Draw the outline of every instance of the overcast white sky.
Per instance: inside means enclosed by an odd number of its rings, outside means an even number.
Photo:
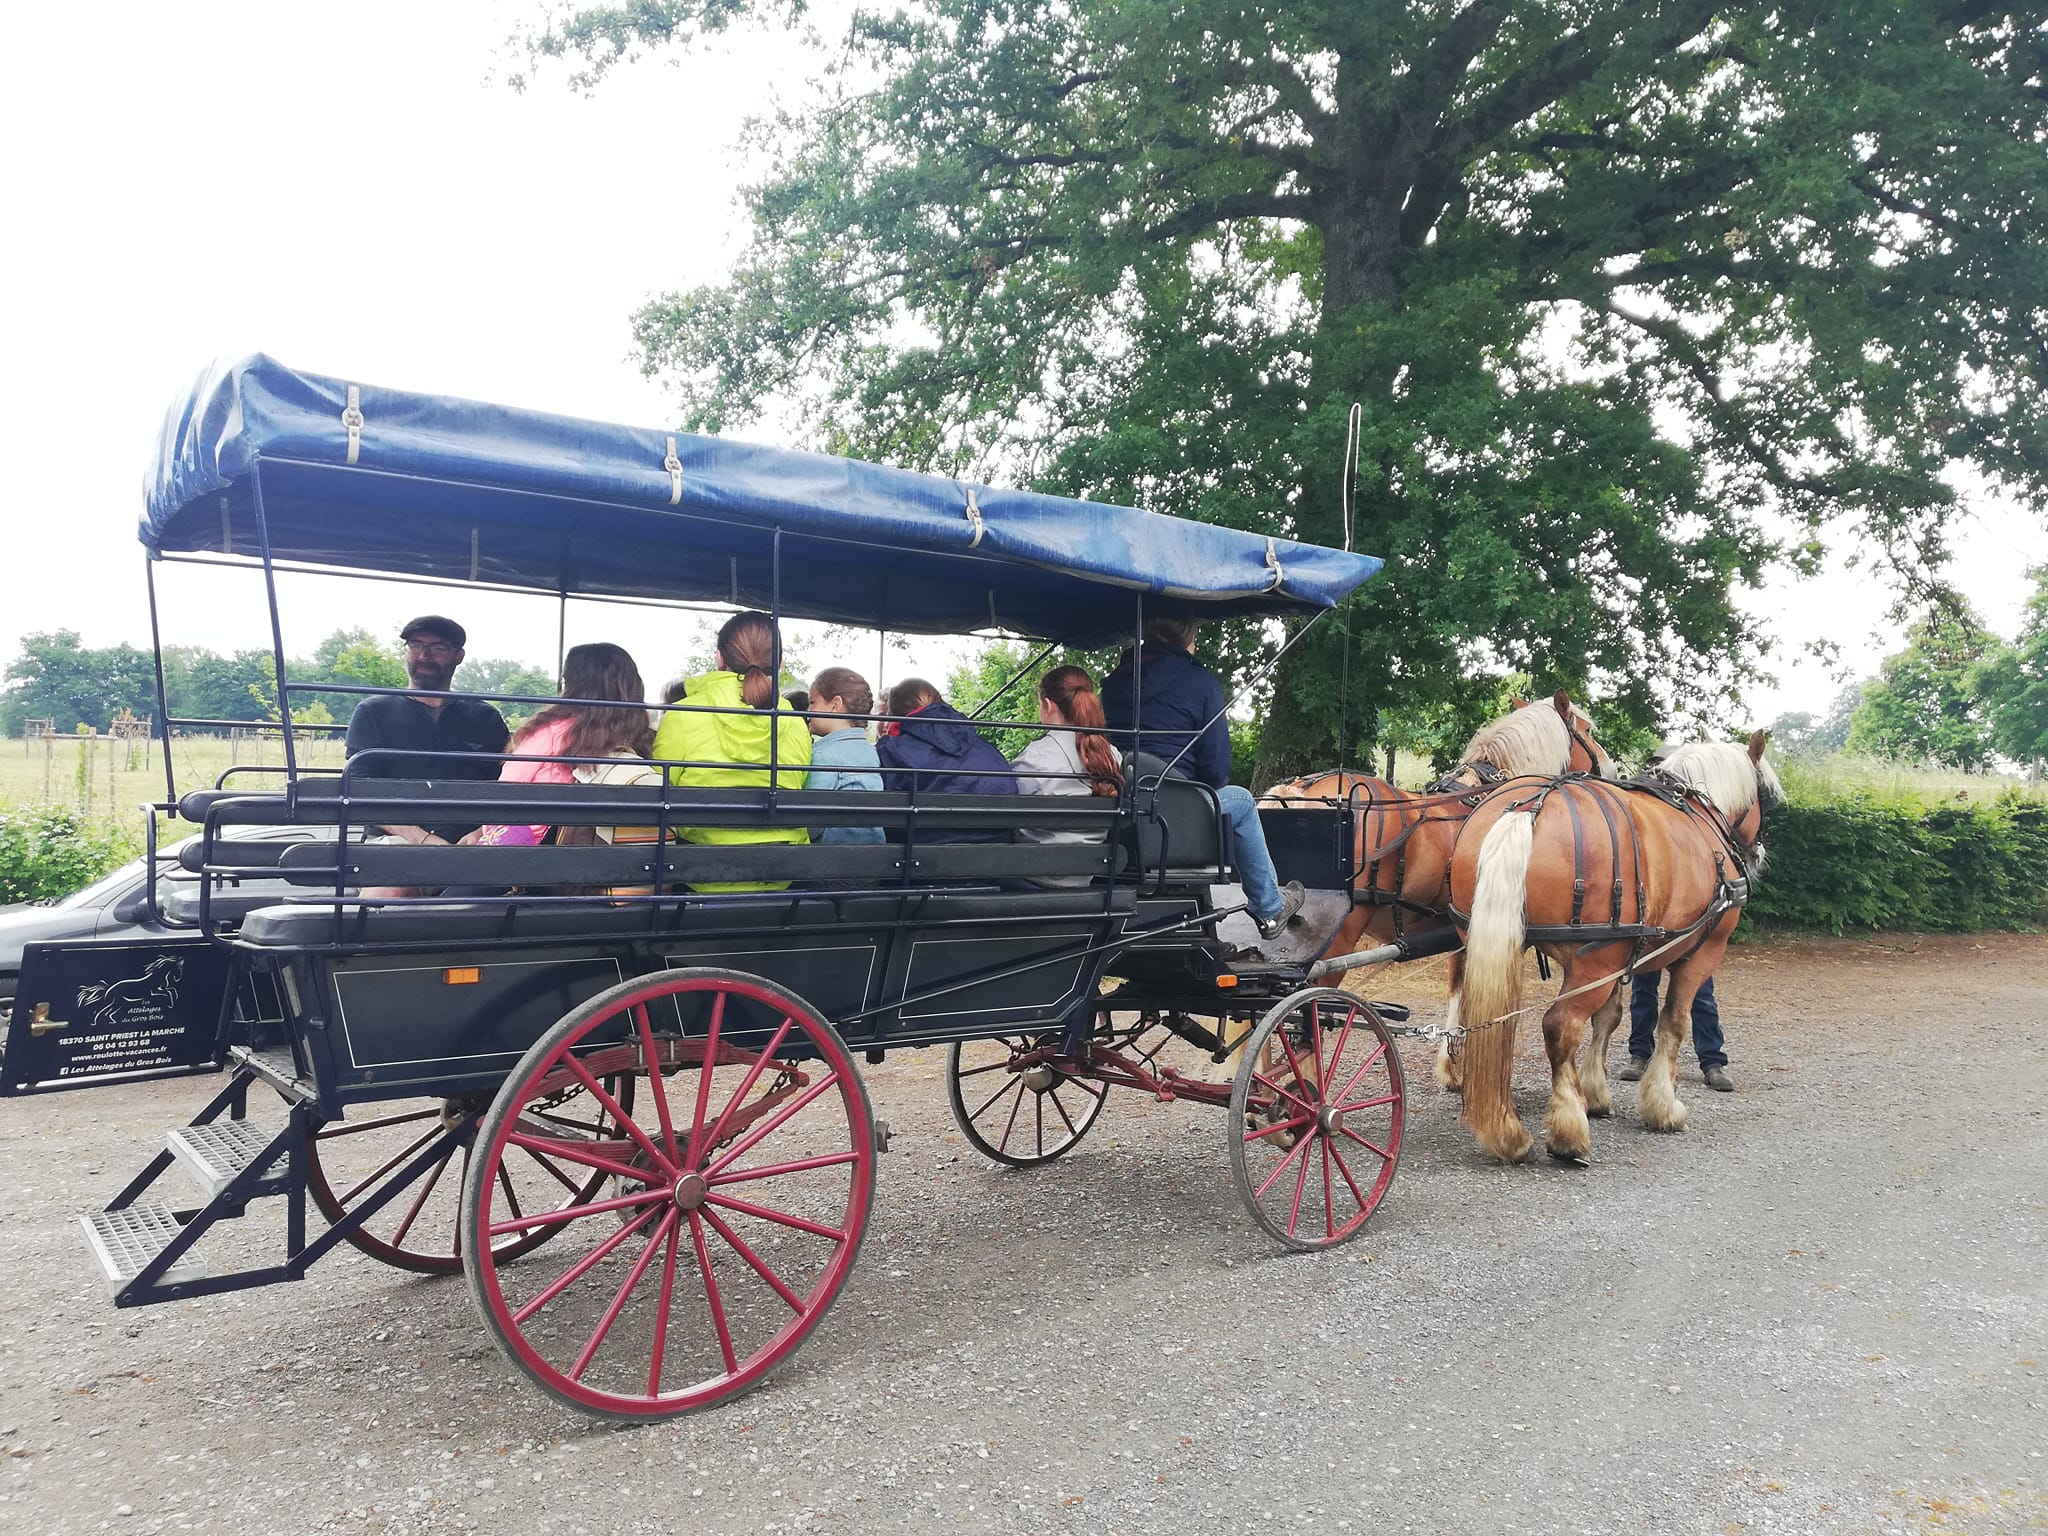
[[[628,316],[649,294],[716,277],[745,239],[732,195],[745,174],[734,145],[742,122],[777,90],[800,91],[799,52],[776,40],[743,36],[680,64],[649,61],[621,71],[592,99],[571,94],[557,71],[521,96],[502,83],[505,38],[538,10],[537,0],[355,0],[347,6],[195,0],[180,5],[103,3],[82,32],[79,12],[59,5],[18,8],[0,62],[0,208],[6,209],[4,304],[0,304],[0,516],[7,578],[0,588],[0,658],[31,631],[70,625],[92,644],[148,640],[136,522],[142,476],[164,413],[210,358],[260,351],[324,374],[632,423],[671,424],[672,407],[631,362]],[[300,578],[287,588],[287,648],[302,653],[333,628],[358,623],[387,634],[423,607],[450,609],[470,627],[472,655],[509,655],[553,667],[555,610],[544,601]],[[1881,627],[1888,596],[1875,582],[1841,571],[1809,584],[1778,584],[1754,604],[1780,642],[1780,682],[1749,701],[1759,723],[1786,709],[1824,709],[1839,683],[1798,651],[1810,639],[1836,640],[1860,675],[1898,641]],[[1957,577],[1997,630],[2016,626],[2028,564],[2048,561],[2048,534],[2025,517],[1987,506],[1957,533]],[[160,582],[167,639],[224,648],[268,644],[254,583],[177,569]],[[614,638],[634,650],[650,683],[697,664],[672,618],[572,604],[569,640]],[[942,673],[945,651],[920,646],[915,665]]]

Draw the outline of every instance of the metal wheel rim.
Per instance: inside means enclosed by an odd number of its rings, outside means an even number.
[[[1005,1064],[1058,1044],[1054,1036],[1007,1035],[954,1043],[948,1050],[948,1099],[957,1126],[977,1152],[994,1161],[1015,1168],[1037,1167],[1058,1159],[1078,1145],[1098,1119],[1108,1096],[1108,1087],[1046,1065],[1052,1079],[1043,1090],[1031,1086],[1028,1072],[1003,1072]],[[991,1059],[968,1062],[970,1053],[989,1046]]]
[[[362,1224],[342,1239],[366,1255],[393,1268],[420,1274],[454,1274],[462,1270],[460,1202],[469,1164],[473,1133],[418,1175],[419,1192],[411,1198],[395,1195],[372,1220],[385,1227],[395,1218],[400,1228],[393,1237]],[[338,1193],[320,1151],[320,1144],[396,1126],[418,1125],[419,1131],[397,1155],[401,1162],[425,1150],[440,1129],[438,1101],[400,1101],[356,1121],[330,1121],[316,1128],[307,1145],[308,1191],[330,1224],[344,1219],[356,1197],[370,1193],[378,1178],[351,1181],[350,1187]],[[495,1244],[499,1257],[507,1259],[538,1249],[556,1234],[544,1227],[531,1236],[512,1237]],[[602,1175],[594,1175],[569,1190],[567,1201],[587,1200],[602,1182]],[[409,1245],[408,1240],[426,1216],[424,1231],[443,1236],[431,1244]],[[623,1101],[630,1110],[633,1090],[628,1084]],[[565,1176],[557,1165],[553,1176],[559,1181]]]
[[[508,1358],[548,1396],[593,1416],[625,1420],[658,1419],[715,1405],[757,1385],[810,1335],[848,1277],[864,1236],[876,1168],[872,1117],[854,1060],[830,1024],[793,993],[755,976],[691,968],[625,982],[573,1011],[527,1052],[478,1128],[477,1149],[464,1189],[463,1229],[471,1249],[505,1217],[494,1206],[491,1167],[516,1127],[518,1105],[532,1083],[559,1069],[599,1030],[622,1018],[642,1057],[706,1040],[656,1033],[649,1006],[667,998],[708,997],[713,1043],[730,998],[780,1014],[781,1027],[767,1047],[731,1060],[712,1049],[714,1069],[732,1066],[746,1081],[730,1098],[695,1069],[643,1076],[649,1103],[629,1116],[627,1144],[649,1154],[646,1166],[613,1163],[623,1195],[608,1195],[557,1223],[577,1223],[587,1250],[557,1274],[552,1260],[506,1273],[495,1252],[483,1252],[464,1269],[481,1316]],[[777,1273],[752,1250],[748,1237],[769,1249],[756,1227],[736,1239],[735,1211],[800,1227],[808,1218],[754,1204],[784,1199],[782,1182],[828,1169],[846,1169],[832,1225],[810,1222],[827,1246],[809,1278]],[[564,1347],[543,1337],[556,1298],[578,1292],[586,1306],[618,1280],[606,1309],[574,1360],[563,1363]],[[785,1157],[779,1132],[815,1104],[825,1106],[811,1126],[838,1128],[840,1152],[761,1165],[737,1161],[760,1146]],[[699,1353],[714,1334],[723,1366],[671,1390],[672,1327],[688,1330]],[[780,1327],[742,1353],[734,1323],[736,1299],[763,1308],[771,1295]],[[628,1337],[620,1344],[613,1325],[631,1309],[652,1326],[645,1353]],[[743,1298],[713,1277],[716,1262],[730,1260],[727,1276],[748,1268],[760,1283]],[[608,1350],[607,1381],[633,1380],[631,1388],[588,1381],[583,1372]],[[800,1090],[781,1068],[802,1060]]]
[[[1287,1248],[1299,1250],[1333,1247],[1356,1236],[1382,1203],[1398,1166],[1405,1127],[1405,1084],[1400,1056],[1390,1033],[1367,1002],[1337,988],[1317,988],[1292,995],[1269,1011],[1251,1034],[1231,1097],[1227,1130],[1233,1178],[1244,1205],[1261,1228]],[[1274,1120],[1262,1114],[1262,1105],[1276,1096],[1264,1061],[1269,1041],[1306,1013],[1329,1017],[1332,1023],[1313,1032],[1320,1051],[1334,1056],[1346,1049],[1323,1038],[1333,1032],[1370,1039],[1362,1066],[1349,1054],[1338,1067],[1337,1098],[1325,1103],[1319,1094],[1302,1092],[1282,1074],[1281,1089],[1295,1088],[1300,1102],[1280,1101],[1288,1120]],[[1354,1113],[1368,1106],[1387,1109],[1388,1132],[1384,1146],[1362,1137],[1339,1116],[1334,1130],[1306,1112],[1352,1105]],[[1312,1184],[1320,1187],[1324,1223],[1305,1226],[1298,1218]],[[1289,1149],[1276,1168],[1253,1164],[1251,1150],[1269,1140]],[[1285,1221],[1269,1208],[1265,1198],[1292,1177],[1292,1205]],[[1303,1120],[1293,1144],[1279,1140],[1272,1127]],[[1368,1092],[1364,1086],[1376,1069],[1385,1076],[1385,1090]],[[1370,1149],[1370,1160],[1362,1180],[1354,1160],[1362,1146]],[[1247,1126],[1249,1114],[1261,1114],[1258,1126]]]

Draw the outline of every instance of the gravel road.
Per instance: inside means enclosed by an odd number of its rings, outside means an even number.
[[[68,1217],[111,1196],[206,1092],[190,1080],[0,1103],[0,1531],[649,1533],[687,1531],[1265,1532],[1278,1527],[1419,1532],[2000,1532],[2048,1529],[2048,1074],[2041,1049],[2048,938],[1756,943],[1733,953],[1720,981],[1739,1093],[1707,1093],[1688,1064],[1691,1130],[1666,1138],[1641,1131],[1626,1087],[1587,1168],[1484,1165],[1412,1050],[1410,1138],[1391,1195],[1360,1240],[1330,1254],[1280,1258],[1237,1206],[1215,1113],[1124,1098],[1070,1160],[1029,1174],[999,1172],[966,1150],[946,1111],[936,1051],[871,1071],[878,1112],[896,1126],[862,1263],[816,1338],[763,1389],[719,1411],[652,1428],[593,1427],[528,1390],[483,1332],[461,1281],[408,1278],[341,1249],[308,1282],[122,1313],[112,1309]],[[1372,981],[1376,995],[1426,1000],[1441,970],[1421,967]],[[1532,1125],[1544,1099],[1537,1054],[1525,1038],[1521,1101]],[[237,1244],[270,1236],[252,1214]]]

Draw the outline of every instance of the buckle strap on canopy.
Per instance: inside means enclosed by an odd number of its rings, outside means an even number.
[[[339,418],[347,433],[347,445],[346,464],[353,465],[358,464],[363,428],[367,422],[360,406],[360,386],[349,385],[347,389],[347,403]]]
[[[1278,554],[1276,540],[1269,535],[1266,540],[1265,563],[1272,573],[1272,579],[1267,590],[1276,591],[1280,589],[1284,580],[1284,576]]]
[[[675,437],[669,436],[666,440],[666,455],[662,465],[670,477],[670,488],[669,505],[681,504],[683,489],[683,474]]]
[[[965,516],[973,532],[969,548],[978,548],[986,530],[982,512],[978,504],[978,487],[971,485],[964,486],[966,498]]]

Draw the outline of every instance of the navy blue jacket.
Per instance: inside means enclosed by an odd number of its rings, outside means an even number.
[[[1149,641],[1143,645],[1140,708],[1133,708],[1133,659],[1128,651],[1103,681],[1099,694],[1107,726],[1121,748],[1136,747],[1170,762],[1188,746],[1175,768],[1177,774],[1219,789],[1230,781],[1231,749],[1222,686],[1214,675],[1184,650]],[[1142,729],[1142,741],[1132,734]]]
[[[986,741],[958,711],[941,701],[932,703],[898,725],[885,728],[876,745],[884,790],[898,792],[970,794],[1016,794],[1018,784],[1001,752]],[[1010,842],[1009,829],[992,829],[986,832],[959,830],[918,834],[922,842]],[[901,835],[891,831],[891,840],[899,840]]]

